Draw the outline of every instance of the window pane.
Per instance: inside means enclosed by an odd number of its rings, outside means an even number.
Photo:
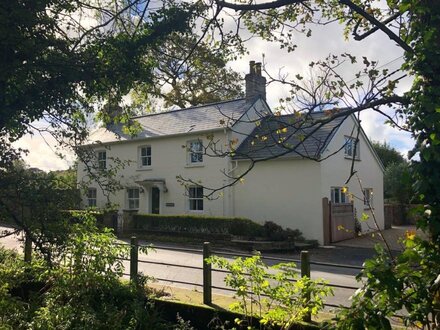
[[[191,141],[193,142],[189,142],[189,161],[192,163],[196,163],[203,162],[203,146],[201,141]]]
[[[345,154],[349,156],[352,156],[352,140],[347,138],[346,140],[345,149]]]
[[[340,195],[339,188],[335,188],[334,190],[335,194],[334,203],[340,203],[340,197],[339,199]]]

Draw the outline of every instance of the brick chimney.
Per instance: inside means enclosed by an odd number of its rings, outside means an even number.
[[[255,61],[250,61],[250,69],[249,73],[245,76],[246,86],[246,100],[249,101],[253,100],[257,96],[261,96],[262,99],[266,100],[266,78],[261,75],[261,63],[255,63]]]

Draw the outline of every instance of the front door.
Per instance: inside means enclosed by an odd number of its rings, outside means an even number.
[[[151,213],[154,214],[159,214],[160,212],[160,190],[156,187],[152,187],[151,192]]]

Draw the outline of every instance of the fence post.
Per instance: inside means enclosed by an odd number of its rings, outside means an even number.
[[[301,251],[301,277],[306,277],[310,280],[310,259],[309,252],[307,251]],[[304,321],[306,322],[310,322],[311,320],[311,315],[309,311],[304,317]],[[303,298],[307,303],[310,299],[310,292],[307,292],[303,297]]]
[[[137,237],[133,236],[131,238],[130,260],[130,278],[131,282],[137,284],[138,276],[138,241]]]
[[[30,263],[32,259],[32,242],[28,234],[25,234],[24,247],[24,261]]]
[[[203,303],[209,305],[213,304],[212,303],[212,279],[211,264],[205,260],[211,256],[211,247],[210,242],[204,242],[203,249]]]

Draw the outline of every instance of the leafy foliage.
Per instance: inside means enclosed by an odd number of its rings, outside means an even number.
[[[234,218],[206,216],[178,215],[134,214],[133,217],[134,224],[133,225],[134,229],[154,230],[167,232],[190,233],[219,234],[240,236],[247,237],[251,239],[258,237],[276,241],[293,240],[304,240],[304,238],[299,230],[293,230],[289,228],[285,229],[271,221],[267,221],[262,225],[255,222],[249,219],[243,218]]]
[[[66,139],[76,144],[84,140],[86,131],[87,115],[95,111],[90,103],[106,100],[113,104],[119,102],[123,95],[127,94],[136,82],[151,83],[154,61],[146,56],[149,47],[161,43],[166,36],[176,31],[182,31],[189,28],[189,21],[196,10],[190,5],[169,2],[167,7],[163,6],[148,12],[146,16],[141,16],[142,8],[149,5],[143,0],[136,0],[127,5],[122,2],[103,1],[97,5],[92,1],[41,0],[36,2],[7,1],[0,4],[0,28],[2,56],[0,62],[0,149],[3,156],[0,162],[0,168],[10,163],[16,153],[10,144],[32,130],[49,132],[62,143]],[[51,124],[46,128],[32,123],[42,119]],[[134,24],[133,17],[137,17],[138,21]]]
[[[236,320],[237,325],[247,325],[249,329],[269,329],[273,325],[277,325],[284,329],[288,329],[294,323],[303,320],[305,316],[309,314],[316,315],[324,306],[323,298],[334,293],[323,280],[312,280],[306,277],[299,278],[295,263],[283,263],[269,267],[261,259],[260,254],[247,258],[238,258],[231,262],[223,258],[215,256],[209,258],[208,261],[219,268],[228,270],[230,272],[225,278],[226,285],[236,290],[235,296],[239,300],[230,306],[231,310],[245,315],[245,320]]]
[[[384,166],[386,168],[392,164],[394,163],[398,163],[398,164],[406,162],[403,156],[394,148],[388,143],[386,141],[384,142],[376,141],[372,141],[372,144],[375,151],[378,155]]]
[[[0,171],[0,219],[16,227],[24,230],[26,234],[45,257],[47,261],[51,261],[61,252],[60,247],[69,234],[68,221],[66,214],[63,210],[76,207],[79,202],[79,192],[75,186],[70,186],[68,181],[58,177],[52,173],[47,173],[28,168],[21,163],[17,163],[6,171]]]
[[[242,218],[229,218],[206,216],[178,215],[164,215],[142,214],[135,214],[133,217],[135,228],[142,228],[148,230],[155,230],[177,232],[202,233],[240,235],[259,236],[262,231],[262,226],[248,219]]]
[[[128,257],[128,247],[115,244],[116,237],[107,230],[101,231],[96,227],[94,218],[82,212],[78,217],[81,221],[73,225],[69,236],[64,245],[64,252],[56,261],[58,267],[53,267],[40,258],[36,258],[31,265],[24,263],[14,254],[0,248],[0,306],[0,319],[3,326],[18,329],[82,329],[86,328],[101,329],[159,329],[166,328],[148,300],[148,293],[143,286],[134,286],[120,282],[123,271],[122,257]]]
[[[413,181],[412,171],[411,170],[408,163],[405,162],[401,163],[393,163],[386,168],[384,174],[384,197],[390,200],[403,204],[409,204],[414,198],[414,192],[412,186],[414,182]]]
[[[409,162],[395,149],[386,142],[373,141],[373,147],[385,167],[384,176],[384,198],[388,200],[388,202],[395,202],[403,204],[409,204],[414,196],[414,192],[412,186],[414,182]]]
[[[365,269],[357,276],[359,281],[365,281],[363,287],[353,295],[351,308],[342,310],[337,317],[336,329],[391,329],[390,318],[396,314],[401,314],[405,326],[414,326],[420,328],[429,328],[434,322],[433,318],[439,311],[439,298],[440,288],[434,284],[440,273],[440,257],[438,253],[439,246],[434,243],[422,240],[413,233],[408,233],[403,253],[394,258],[387,253],[380,245],[376,246],[377,256],[364,262]],[[400,313],[404,309],[409,313]]]
[[[153,91],[150,85],[138,85],[133,95],[136,107],[145,107],[150,99],[155,97],[163,100],[165,107],[177,106],[182,108],[243,97],[242,86],[242,78],[238,73],[227,67],[228,60],[238,54],[233,54],[233,50],[214,42],[210,43],[199,40],[198,36],[192,32],[180,33],[176,32],[170,36],[166,42],[153,49],[152,52],[157,60],[157,65],[154,71],[153,79]]]

